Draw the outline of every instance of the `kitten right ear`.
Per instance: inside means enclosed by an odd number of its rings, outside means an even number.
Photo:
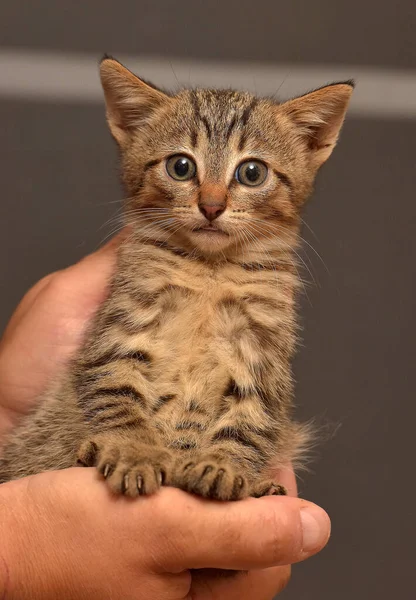
[[[298,127],[308,142],[312,162],[317,170],[330,156],[337,142],[354,86],[354,81],[349,81],[331,84],[284,103],[279,107]]]
[[[106,102],[106,114],[111,133],[121,147],[128,141],[132,131],[138,128],[141,122],[145,121],[154,110],[169,101],[170,97],[156,88],[139,78],[112,57],[104,56],[100,65],[100,76]]]

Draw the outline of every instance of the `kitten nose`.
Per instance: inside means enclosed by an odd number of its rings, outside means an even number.
[[[211,222],[217,218],[223,213],[225,209],[225,205],[219,204],[209,204],[205,203],[198,205],[200,212]]]

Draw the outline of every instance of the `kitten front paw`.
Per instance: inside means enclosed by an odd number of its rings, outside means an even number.
[[[287,491],[285,487],[272,481],[262,481],[262,482],[255,484],[250,491],[249,496],[256,498],[273,495],[287,495]]]
[[[248,496],[248,485],[246,477],[239,473],[231,462],[212,456],[200,458],[191,458],[181,461],[176,464],[172,478],[172,485],[190,493],[193,493],[206,498],[225,501],[232,500],[238,500]]]
[[[78,464],[85,466],[96,466],[114,493],[134,497],[153,494],[163,485],[169,483],[173,460],[172,454],[168,450],[120,437],[99,436],[83,443],[78,454]]]

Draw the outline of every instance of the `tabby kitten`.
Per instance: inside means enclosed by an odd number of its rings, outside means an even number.
[[[298,280],[294,257],[298,240],[301,207],[310,193],[316,173],[335,147],[354,83],[336,83],[282,104],[231,90],[184,90],[172,96],[139,79],[113,58],[105,56],[100,68],[110,130],[120,148],[122,177],[126,189],[125,220],[130,230],[118,253],[118,263],[108,298],[98,311],[82,347],[65,376],[45,397],[7,441],[0,463],[0,482],[52,469],[62,469],[75,465],[96,466],[114,492],[132,496],[155,493],[161,485],[171,485],[208,498],[231,500],[285,491],[271,480],[270,467],[283,466],[296,458],[305,442],[307,429],[291,420],[292,392],[291,362],[295,341],[295,296]]]

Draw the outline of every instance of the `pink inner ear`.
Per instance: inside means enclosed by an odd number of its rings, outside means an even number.
[[[170,100],[169,96],[143,81],[114,59],[106,59],[101,63],[100,71],[101,80],[105,96],[107,109],[107,117],[110,129],[117,142],[121,145],[125,142],[129,132],[140,126],[140,122],[147,118],[151,112]]]
[[[304,129],[306,135],[309,139],[309,149],[316,154],[313,159],[317,167],[328,159],[337,141],[343,123],[350,98],[354,87],[349,82],[327,86],[288,102],[282,106],[283,110],[295,124]]]

